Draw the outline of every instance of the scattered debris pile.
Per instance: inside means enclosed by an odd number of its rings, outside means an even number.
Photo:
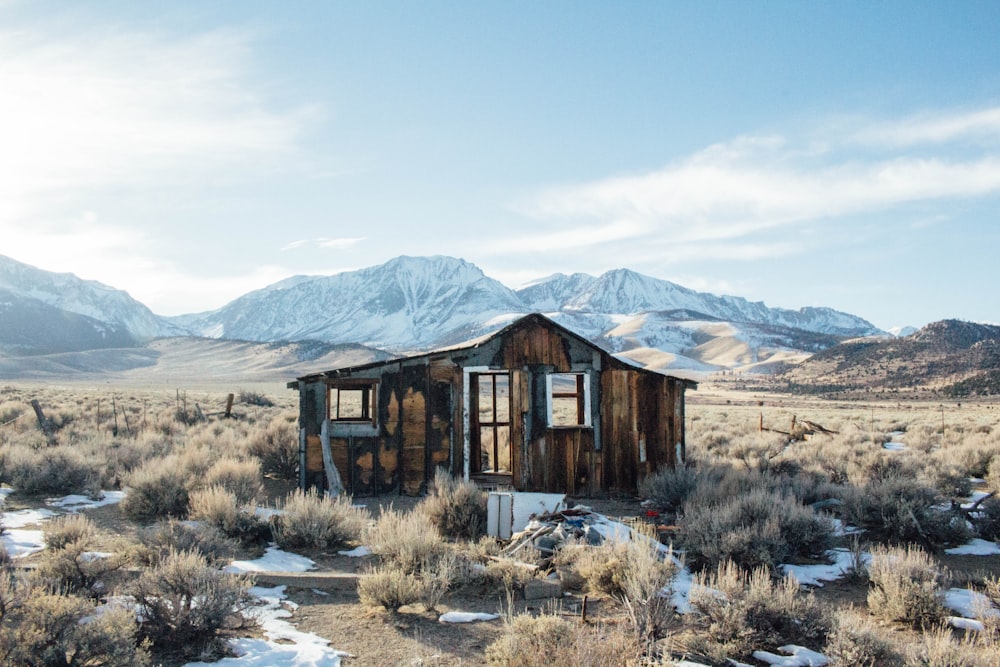
[[[624,524],[614,521],[583,506],[574,507],[550,513],[544,513],[533,516],[524,530],[513,535],[508,545],[502,550],[501,555],[508,558],[514,558],[528,546],[539,554],[540,558],[536,565],[543,568],[549,565],[554,554],[570,541],[595,546],[599,546],[609,540],[624,541],[631,539],[631,528]]]

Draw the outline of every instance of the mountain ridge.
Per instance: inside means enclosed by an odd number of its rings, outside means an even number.
[[[18,298],[33,299],[62,311],[85,315],[130,335],[138,344],[156,337],[184,335],[256,342],[317,340],[329,344],[354,343],[399,354],[453,345],[490,332],[529,312],[541,312],[635,363],[660,370],[681,369],[699,372],[739,368],[768,373],[779,361],[798,360],[847,338],[888,335],[860,317],[828,308],[811,306],[795,310],[774,308],[736,296],[716,296],[625,269],[615,269],[596,276],[581,273],[550,275],[516,290],[507,287],[466,260],[438,255],[426,257],[400,256],[380,265],[331,275],[294,276],[242,295],[216,310],[169,317],[158,316],[122,291],[68,274],[53,274],[0,256],[0,287],[12,290]]]

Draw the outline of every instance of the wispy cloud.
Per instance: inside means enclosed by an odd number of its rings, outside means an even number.
[[[312,246],[327,249],[335,249],[340,250],[352,247],[366,240],[367,237],[339,238],[332,238],[321,237],[317,238],[297,240],[289,243],[281,248],[282,251],[287,251],[309,246]]]
[[[926,113],[897,119],[891,122],[868,124],[858,131],[856,138],[862,142],[874,144],[890,144],[898,146],[909,146],[921,144],[939,144],[966,138],[995,141],[1000,140],[1000,107],[992,107],[984,109],[964,112],[930,114]]]
[[[647,253],[657,247],[668,257],[759,258],[770,254],[794,251],[789,244],[770,251],[760,235],[785,227],[891,210],[912,204],[1000,194],[1000,150],[970,150],[949,145],[947,140],[1000,129],[1000,110],[989,109],[978,112],[938,117],[923,124],[909,120],[908,142],[937,142],[936,151],[908,151],[896,146],[878,151],[851,151],[851,144],[866,131],[876,135],[880,122],[861,132],[829,133],[797,138],[774,135],[739,137],[707,148],[653,172],[613,177],[587,183],[548,188],[522,209],[527,215],[563,230],[576,223],[583,232],[562,232],[563,242],[580,247],[605,243],[608,233],[616,240],[628,240]],[[549,231],[509,242],[503,247],[524,249],[552,247]]]
[[[161,231],[132,215],[108,215],[96,202],[139,197],[146,203],[159,197],[180,202],[203,188],[254,179],[299,157],[302,138],[323,111],[311,105],[290,106],[275,102],[252,68],[252,53],[257,36],[250,30],[235,27],[185,35],[131,30],[120,26],[78,25],[67,31],[57,22],[0,29],[0,231],[4,252],[26,262],[71,271],[115,285],[136,285],[153,267],[162,272],[158,281],[176,286],[188,281],[175,264],[160,258],[155,236]],[[159,289],[152,283],[145,288],[151,293]]]

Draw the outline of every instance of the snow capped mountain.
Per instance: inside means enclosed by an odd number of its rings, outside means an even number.
[[[125,334],[139,340],[151,339],[158,336],[176,334],[177,330],[152,313],[147,307],[132,298],[125,292],[91,280],[83,280],[70,273],[54,273],[31,266],[0,255],[0,287],[19,299],[32,300],[57,310],[87,317],[93,321],[103,323],[116,332],[116,337]],[[36,308],[33,312],[37,315],[42,311]]]
[[[497,329],[529,312],[543,312],[581,335],[638,364],[659,369],[711,370],[734,367],[764,369],[780,360],[796,360],[846,338],[885,334],[863,319],[827,308],[775,309],[739,297],[711,295],[621,268],[596,276],[555,274],[514,291],[484,274],[480,268],[463,260],[444,256],[422,257],[402,256],[379,266],[328,276],[294,276],[242,296],[215,311],[160,318],[122,291],[68,274],[49,273],[0,256],[0,286],[35,328],[59,325],[37,324],[54,313],[74,313],[79,342],[63,342],[68,350],[111,346],[112,342],[181,335],[261,342],[314,340],[329,343],[355,343],[400,353],[426,350],[458,343]],[[22,324],[7,327],[10,340],[0,340],[19,350],[28,329]],[[11,305],[5,312],[13,318]]]
[[[315,339],[330,342],[355,342],[370,346],[401,350],[434,347],[466,339],[482,330],[486,322],[505,315],[522,312],[524,307],[514,292],[497,281],[485,276],[479,268],[465,261],[446,257],[416,258],[403,256],[379,266],[329,276],[303,277],[280,289],[270,287],[244,295],[220,309],[186,322],[191,331],[200,335],[258,341]]]
[[[864,336],[882,332],[863,319],[827,308],[775,309],[737,297],[702,293],[625,269],[610,271],[600,276],[557,274],[512,291],[464,260],[439,257],[399,257],[383,265],[331,276],[298,276],[241,297],[217,311],[174,319],[199,335],[260,341],[316,339],[328,342],[351,342],[403,352],[431,349],[459,342],[498,328],[526,313],[542,311],[568,328],[640,363],[703,370],[760,364],[778,354],[784,359],[789,351],[801,356],[834,344],[843,336]]]
[[[741,297],[721,296],[698,292],[671,282],[646,276],[627,269],[619,269],[606,272],[596,279],[581,273],[570,277],[558,275],[517,292],[533,306],[545,304],[545,310],[576,311],[580,312],[630,315],[653,311],[689,311],[728,321],[765,323],[803,329],[813,332],[855,336],[881,333],[874,325],[858,317],[827,308],[806,307],[797,311],[767,307],[763,302],[751,302]],[[561,302],[556,308],[549,305],[561,298]]]

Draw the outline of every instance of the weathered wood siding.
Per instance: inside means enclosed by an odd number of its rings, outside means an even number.
[[[325,486],[321,446],[322,421],[326,416],[326,383],[343,378],[377,380],[377,430],[373,433],[334,421],[329,426],[332,455],[349,493],[359,496],[392,493],[415,495],[426,493],[439,466],[460,477],[465,471],[464,446],[469,441],[463,425],[463,398],[466,394],[465,379],[480,369],[510,373],[511,484],[518,490],[565,493],[578,496],[635,492],[646,475],[662,467],[675,465],[678,443],[683,456],[685,381],[630,367],[543,317],[527,317],[478,345],[327,374],[299,381],[303,486]],[[548,423],[546,378],[553,373],[586,373],[590,405],[589,426],[551,427]],[[470,414],[470,430],[476,427],[476,415]]]

